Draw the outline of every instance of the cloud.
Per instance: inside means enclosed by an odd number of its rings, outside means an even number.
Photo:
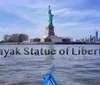
[[[56,14],[55,15],[64,13],[64,12],[68,10],[65,8],[61,8],[63,9],[60,9],[52,11],[54,13],[52,14]]]
[[[76,18],[81,17],[85,18],[87,16],[91,16],[100,17],[100,11],[96,10],[90,10],[92,9],[86,10],[77,10],[69,8],[64,8],[56,10],[55,11],[54,9],[53,14],[58,15],[58,14],[62,16],[62,17],[66,17],[64,16],[69,17],[74,17],[72,18],[78,17]]]
[[[96,10],[69,10],[65,12],[61,15],[64,16],[80,16],[78,17],[82,16],[84,17],[87,16],[93,16],[100,17],[100,12]]]

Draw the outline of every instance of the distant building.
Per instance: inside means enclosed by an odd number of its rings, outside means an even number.
[[[96,41],[98,41],[98,32],[97,30],[95,34],[96,38]]]
[[[90,36],[90,42],[94,41],[93,40],[93,38],[91,34]]]
[[[69,42],[73,41],[73,39],[68,37],[66,37],[62,39],[62,42]]]
[[[94,36],[90,35],[90,42],[99,42],[99,38],[98,31],[96,31]]]
[[[40,42],[40,38],[33,38],[35,39],[30,39],[30,42]]]

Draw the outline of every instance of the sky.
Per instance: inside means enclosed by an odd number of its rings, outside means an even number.
[[[44,35],[45,31],[45,27],[47,26],[48,22],[48,6],[51,5],[52,14],[54,15],[53,19],[53,23],[55,32],[56,35],[62,37],[70,37],[74,39],[85,38],[83,37],[88,37],[91,35],[95,35],[95,31],[96,31],[100,32],[100,0],[0,0],[0,40],[2,40],[4,35],[7,34],[19,33],[23,33],[28,34],[30,39],[32,38],[36,38]]]

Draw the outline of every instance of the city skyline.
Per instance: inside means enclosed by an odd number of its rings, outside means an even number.
[[[28,34],[30,38],[39,37],[43,35],[45,30],[45,28],[48,22],[47,12],[48,8],[47,10],[48,5],[51,5],[52,12],[54,15],[54,21],[55,33],[57,36],[68,37],[73,37],[74,39],[78,38],[82,38],[88,36],[89,38],[89,35],[93,35],[95,31],[96,31],[100,32],[100,23],[99,25],[100,19],[100,12],[99,7],[100,9],[99,3],[100,1],[96,0],[95,1],[87,0],[77,0],[73,2],[73,0],[66,0],[68,1],[63,0],[58,2],[57,0],[34,0],[36,1],[30,0],[2,0],[4,1],[0,1],[0,16],[1,20],[0,25],[0,40],[4,38],[2,37],[6,34],[21,33],[23,33]],[[43,23],[40,23],[41,22]]]

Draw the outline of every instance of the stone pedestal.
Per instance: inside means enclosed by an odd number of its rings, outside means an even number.
[[[46,27],[45,35],[40,38],[41,40],[41,42],[62,42],[62,38],[61,37],[57,37],[54,32],[54,26],[52,25],[50,25]]]
[[[48,36],[46,37],[51,36],[55,36],[54,30],[54,26],[52,25],[50,25],[46,27],[45,36]]]

